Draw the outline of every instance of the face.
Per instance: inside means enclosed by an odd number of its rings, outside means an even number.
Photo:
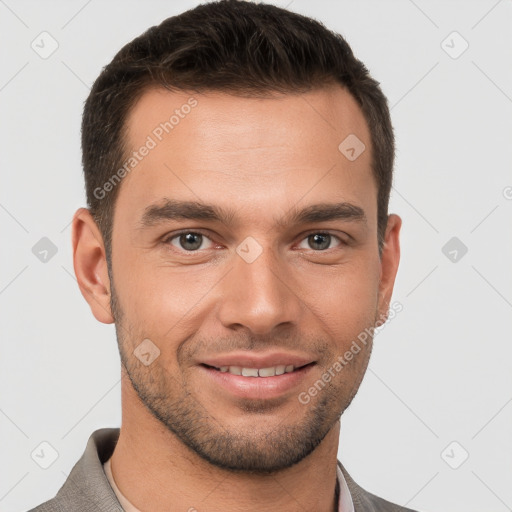
[[[372,343],[369,338],[349,360],[344,356],[361,333],[386,316],[398,262],[399,217],[390,216],[383,255],[380,260],[377,241],[377,191],[371,169],[371,142],[368,128],[355,100],[342,88],[333,86],[304,94],[275,96],[263,99],[237,97],[220,93],[190,94],[156,90],[147,91],[135,105],[127,121],[127,141],[137,160],[121,183],[113,220],[111,301],[123,366],[142,404],[171,432],[206,461],[226,469],[266,473],[289,467],[310,454],[332,428],[355,395],[368,364]],[[367,147],[355,160],[346,157],[337,146],[352,133]]]

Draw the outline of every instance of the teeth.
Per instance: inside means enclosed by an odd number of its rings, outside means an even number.
[[[276,368],[274,367],[271,367],[267,368],[263,368],[258,370],[258,375],[261,377],[266,377],[275,376],[276,370]]]
[[[295,368],[294,365],[279,365],[277,366],[258,369],[256,368],[245,368],[237,366],[223,366],[216,369],[222,372],[228,372],[234,375],[242,376],[247,377],[265,377],[278,376],[287,373],[293,372]]]
[[[280,375],[285,373],[286,366],[284,365],[278,365],[280,366],[276,366],[275,373],[276,375]]]
[[[248,368],[242,368],[242,376],[247,377],[258,377],[258,369]]]
[[[242,368],[240,367],[235,366],[232,366],[228,367],[229,374],[230,373],[234,375],[242,375]]]

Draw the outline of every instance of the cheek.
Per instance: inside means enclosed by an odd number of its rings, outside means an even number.
[[[328,269],[320,267],[304,275],[301,285],[304,302],[335,340],[340,344],[339,351],[348,343],[367,327],[373,325],[378,305],[378,293],[379,271],[374,262],[370,263],[362,257],[359,259],[355,258],[345,265]]]
[[[172,267],[151,255],[147,257],[139,254],[135,257],[128,257],[114,263],[116,292],[127,323],[137,335],[150,338],[161,347],[169,346],[169,340],[179,337],[191,317],[197,319],[207,301],[208,292],[213,289],[221,276],[215,269],[196,266]]]

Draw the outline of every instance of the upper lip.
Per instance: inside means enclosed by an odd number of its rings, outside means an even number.
[[[238,366],[244,368],[255,368],[259,369],[283,365],[285,366],[292,365],[296,368],[315,362],[313,358],[303,355],[284,352],[263,353],[247,352],[234,352],[227,354],[214,356],[201,360],[200,363],[218,368],[225,366]]]

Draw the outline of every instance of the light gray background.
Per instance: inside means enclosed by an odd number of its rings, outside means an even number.
[[[339,456],[356,481],[371,492],[411,508],[435,512],[512,511],[512,405],[510,323],[512,308],[512,171],[512,4],[511,0],[451,1],[334,1],[276,0],[275,4],[315,17],[346,37],[359,58],[365,62],[389,98],[398,147],[391,211],[403,216],[402,259],[393,296],[405,309],[378,334],[369,370],[355,400],[343,417]],[[69,223],[76,208],[85,205],[80,158],[79,133],[82,105],[96,76],[120,47],[147,28],[194,5],[195,1],[28,1],[0,0],[0,129],[2,186],[0,190],[1,253],[0,302],[1,327],[0,394],[0,511],[22,511],[54,496],[83,450],[91,432],[100,427],[120,425],[119,360],[113,327],[97,323],[81,295],[73,274]],[[48,31],[60,47],[44,60],[30,46],[42,31]],[[46,440],[60,455],[48,469],[42,469],[30,456]],[[44,264],[32,253],[32,246],[47,236],[59,251]],[[469,252],[453,263],[441,249],[454,236],[465,244]],[[470,45],[459,58],[452,58],[465,44],[455,31]],[[466,450],[470,457],[457,469],[450,468],[461,463]]]

